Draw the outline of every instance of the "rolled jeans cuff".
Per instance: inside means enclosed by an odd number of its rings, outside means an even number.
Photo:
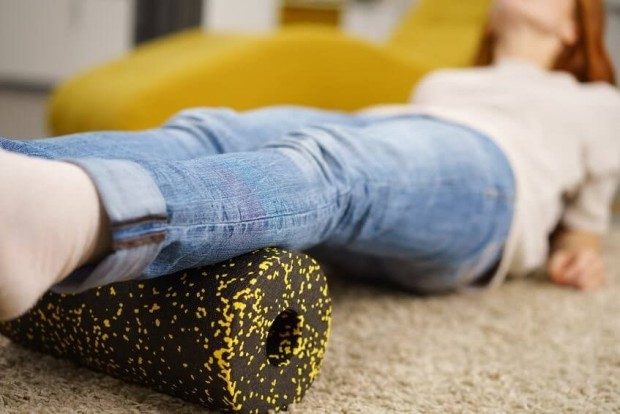
[[[165,200],[155,181],[144,168],[135,162],[124,160],[112,160],[92,158],[81,158],[77,159],[62,159],[80,167],[89,175],[96,187],[103,207],[109,219],[112,241],[111,252],[98,263],[81,267],[61,281],[53,285],[50,290],[56,293],[80,293],[91,288],[125,280],[139,279],[143,272],[156,257],[163,246],[168,218]]]

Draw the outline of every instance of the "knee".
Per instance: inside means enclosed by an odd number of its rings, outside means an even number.
[[[308,174],[313,174],[321,179],[325,184],[337,186],[343,191],[350,191],[351,187],[364,181],[365,174],[354,154],[352,154],[346,142],[347,138],[342,135],[338,135],[319,127],[308,127],[289,133],[284,136],[266,143],[263,148],[277,149],[294,161],[298,167]]]
[[[165,122],[162,127],[163,129],[182,130],[195,136],[204,135],[211,135],[215,132],[221,132],[231,121],[237,114],[234,110],[227,108],[191,108],[179,112],[174,115]]]
[[[182,110],[176,113],[164,123],[164,127],[168,126],[185,125],[197,125],[206,124],[215,119],[219,119],[223,117],[229,117],[238,114],[232,109],[223,107],[221,108],[195,107],[197,108],[190,108]]]
[[[347,245],[374,232],[380,225],[384,209],[378,196],[381,187],[372,182],[370,170],[365,170],[354,153],[347,147],[347,139],[330,133],[320,128],[307,128],[290,134],[282,138],[271,142],[266,147],[279,151],[293,163],[295,169],[311,183],[310,188],[315,189],[317,194],[321,194],[335,210],[332,220],[331,235],[327,240],[338,245]]]
[[[217,153],[223,153],[238,150],[238,144],[235,140],[234,126],[237,114],[234,110],[225,108],[193,108],[179,112],[162,125],[162,130],[173,135],[177,139],[189,141],[197,145],[202,148],[208,148],[210,152]]]

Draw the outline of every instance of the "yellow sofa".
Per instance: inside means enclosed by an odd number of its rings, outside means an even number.
[[[49,103],[48,122],[50,132],[55,135],[92,130],[137,130],[157,126],[178,110],[195,106],[223,106],[241,110],[276,104],[296,104],[330,109],[353,110],[375,104],[405,102],[417,81],[429,71],[438,68],[470,65],[481,34],[491,0],[419,0],[386,44],[380,45],[352,38],[334,29],[321,26],[290,27],[268,35],[207,34],[201,30],[192,30],[151,42],[136,49],[120,59],[95,68],[64,83],[54,92]]]

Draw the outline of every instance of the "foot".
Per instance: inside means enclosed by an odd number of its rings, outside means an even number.
[[[69,275],[77,268],[92,261],[106,249],[106,220],[94,185],[88,176],[81,168],[69,163],[26,156],[0,150],[0,320],[13,319],[28,311],[49,288]]]

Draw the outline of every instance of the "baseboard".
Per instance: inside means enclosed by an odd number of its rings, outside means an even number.
[[[37,81],[29,81],[2,79],[0,79],[0,89],[3,90],[15,91],[24,92],[38,92],[36,93],[45,92],[50,92],[55,86],[53,82]]]

